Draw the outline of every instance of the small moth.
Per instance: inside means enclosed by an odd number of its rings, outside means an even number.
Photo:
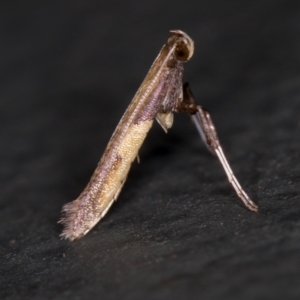
[[[155,119],[165,131],[172,127],[174,112],[184,112],[190,114],[193,122],[209,150],[218,157],[227,175],[229,181],[247,208],[253,211],[258,211],[258,207],[248,196],[239,184],[230,167],[220,145],[214,125],[208,112],[200,106],[196,104],[188,84],[183,84],[183,63],[188,61],[192,57],[194,50],[194,42],[187,34],[179,30],[171,30],[169,38],[152,65],[147,75],[120,121],[112,136],[102,157],[87,186],[77,199],[63,207],[63,217],[60,221],[64,226],[61,237],[71,240],[80,238],[89,232],[107,212],[118,196],[125,182],[132,163],[137,156],[140,148]]]

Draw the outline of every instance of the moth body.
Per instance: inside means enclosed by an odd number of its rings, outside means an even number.
[[[257,207],[243,190],[234,175],[226,159],[220,144],[212,121],[208,112],[197,105],[187,85],[183,85],[183,63],[190,59],[194,51],[194,45],[192,39],[186,34],[179,30],[172,30],[169,38],[152,65],[147,75],[120,121],[113,134],[94,173],[85,189],[76,200],[67,204],[63,207],[63,218],[59,221],[65,226],[61,236],[71,240],[77,239],[83,236],[93,228],[106,213],[118,196],[125,182],[132,163],[137,156],[140,148],[155,118],[166,132],[173,125],[173,112],[185,112],[192,115],[192,119],[207,146],[219,159],[228,177],[229,181],[245,205],[252,211],[257,211]]]
[[[126,179],[133,160],[137,157],[139,149],[152,125],[155,117],[165,130],[172,126],[173,118],[172,112],[182,99],[182,85],[183,61],[176,59],[178,44],[182,53],[184,55],[182,47],[186,44],[193,48],[193,42],[186,34],[180,31],[172,31],[170,37],[155,60],[142,84],[122,118],[110,140],[106,149],[96,169],[87,186],[78,198],[74,201],[65,205],[63,208],[64,217],[60,221],[65,227],[61,236],[68,239],[73,240],[81,237],[87,233],[106,213],[119,194]],[[187,56],[185,60],[190,59]]]

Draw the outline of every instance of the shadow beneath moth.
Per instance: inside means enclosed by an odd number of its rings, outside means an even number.
[[[179,30],[171,30],[169,38],[152,65],[144,80],[115,130],[99,163],[87,186],[77,199],[63,207],[63,216],[60,221],[65,227],[60,237],[72,240],[77,239],[88,233],[108,211],[110,207],[117,198],[125,182],[132,163],[138,155],[138,151],[142,144],[155,119],[165,131],[173,126],[173,112],[184,112],[190,114],[193,121],[202,139],[210,151],[217,156],[223,167],[231,184],[246,207],[252,211],[258,211],[257,205],[249,198],[236,179],[226,159],[222,149],[209,113],[195,102],[193,95],[187,83],[183,84],[183,63],[188,61],[192,57],[194,50],[194,42],[188,35]]]

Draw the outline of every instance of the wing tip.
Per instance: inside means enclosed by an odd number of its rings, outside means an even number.
[[[79,207],[79,203],[78,199],[64,205],[62,209],[62,216],[58,223],[63,225],[64,228],[60,236],[61,239],[66,239],[72,241],[80,237],[76,232],[76,227],[75,229],[76,224],[76,220]]]

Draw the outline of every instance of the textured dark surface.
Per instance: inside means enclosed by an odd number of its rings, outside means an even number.
[[[0,155],[1,159],[0,236],[0,299],[299,299],[300,295],[300,120],[300,2],[283,0],[245,1],[153,1],[61,1],[26,2],[2,1],[0,7]],[[85,237],[72,243],[58,239],[62,228],[57,223],[62,205],[76,198],[85,186],[121,116],[167,37],[170,29],[185,30],[195,41],[195,55],[185,66],[185,79],[189,80],[198,102],[211,112],[219,132],[219,136],[234,170],[246,190],[261,207],[258,214],[247,211],[235,195],[217,161],[206,150],[187,116],[176,116],[174,128],[166,136],[156,124],[140,152],[141,164],[135,163],[119,199],[102,222]]]

